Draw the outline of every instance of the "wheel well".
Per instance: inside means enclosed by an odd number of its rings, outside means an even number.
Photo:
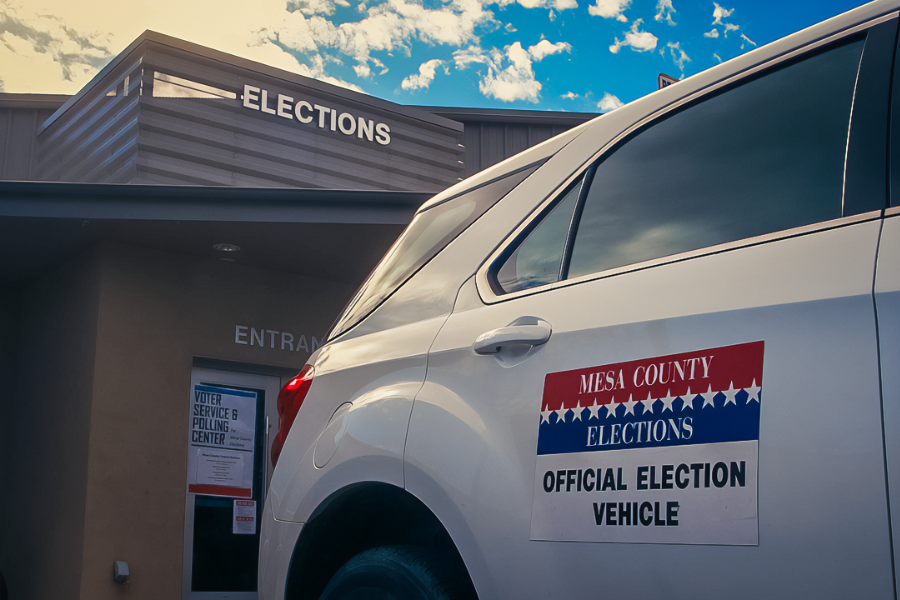
[[[287,600],[316,600],[336,571],[355,555],[375,547],[402,545],[422,546],[438,550],[444,559],[452,562],[471,590],[470,598],[476,598],[474,587],[454,543],[436,516],[419,500],[401,488],[385,483],[357,483],[332,494],[314,513],[303,529],[292,556],[284,595]]]

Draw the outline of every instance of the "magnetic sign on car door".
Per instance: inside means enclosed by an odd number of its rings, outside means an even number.
[[[757,482],[758,450],[764,341],[755,342],[556,373],[546,375],[540,415],[531,533],[532,540],[751,545],[758,544]]]

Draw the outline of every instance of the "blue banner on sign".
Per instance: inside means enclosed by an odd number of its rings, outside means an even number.
[[[756,388],[749,391],[744,389],[721,392],[708,391],[687,400],[680,397],[618,403],[542,411],[539,431],[537,455],[675,446],[754,440],[759,439],[760,390]]]

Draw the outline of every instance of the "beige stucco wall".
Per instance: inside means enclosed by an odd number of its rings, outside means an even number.
[[[212,259],[193,258],[121,245],[105,245],[37,285],[32,295],[44,299],[30,334],[23,388],[15,421],[31,423],[43,433],[20,432],[14,443],[18,458],[7,480],[22,490],[11,503],[23,518],[8,541],[4,535],[0,565],[5,573],[9,567],[13,598],[100,600],[125,597],[137,599],[181,598],[188,415],[191,367],[195,356],[299,370],[310,353],[281,349],[281,335],[274,336],[275,348],[254,345],[235,343],[235,325],[307,336],[321,338],[354,290],[352,286],[241,266]],[[125,588],[111,582],[112,561],[127,560],[133,574]],[[30,544],[33,552],[12,558],[14,539]],[[54,577],[37,571],[53,564]],[[68,291],[57,295],[60,280]]]

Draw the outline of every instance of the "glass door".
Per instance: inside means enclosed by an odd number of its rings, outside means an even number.
[[[255,600],[257,596],[257,576],[259,537],[259,522],[270,475],[268,457],[271,443],[270,428],[277,424],[276,401],[281,384],[281,378],[227,371],[193,368],[191,381],[188,438],[188,467],[184,548],[183,600],[223,599],[232,600]]]

